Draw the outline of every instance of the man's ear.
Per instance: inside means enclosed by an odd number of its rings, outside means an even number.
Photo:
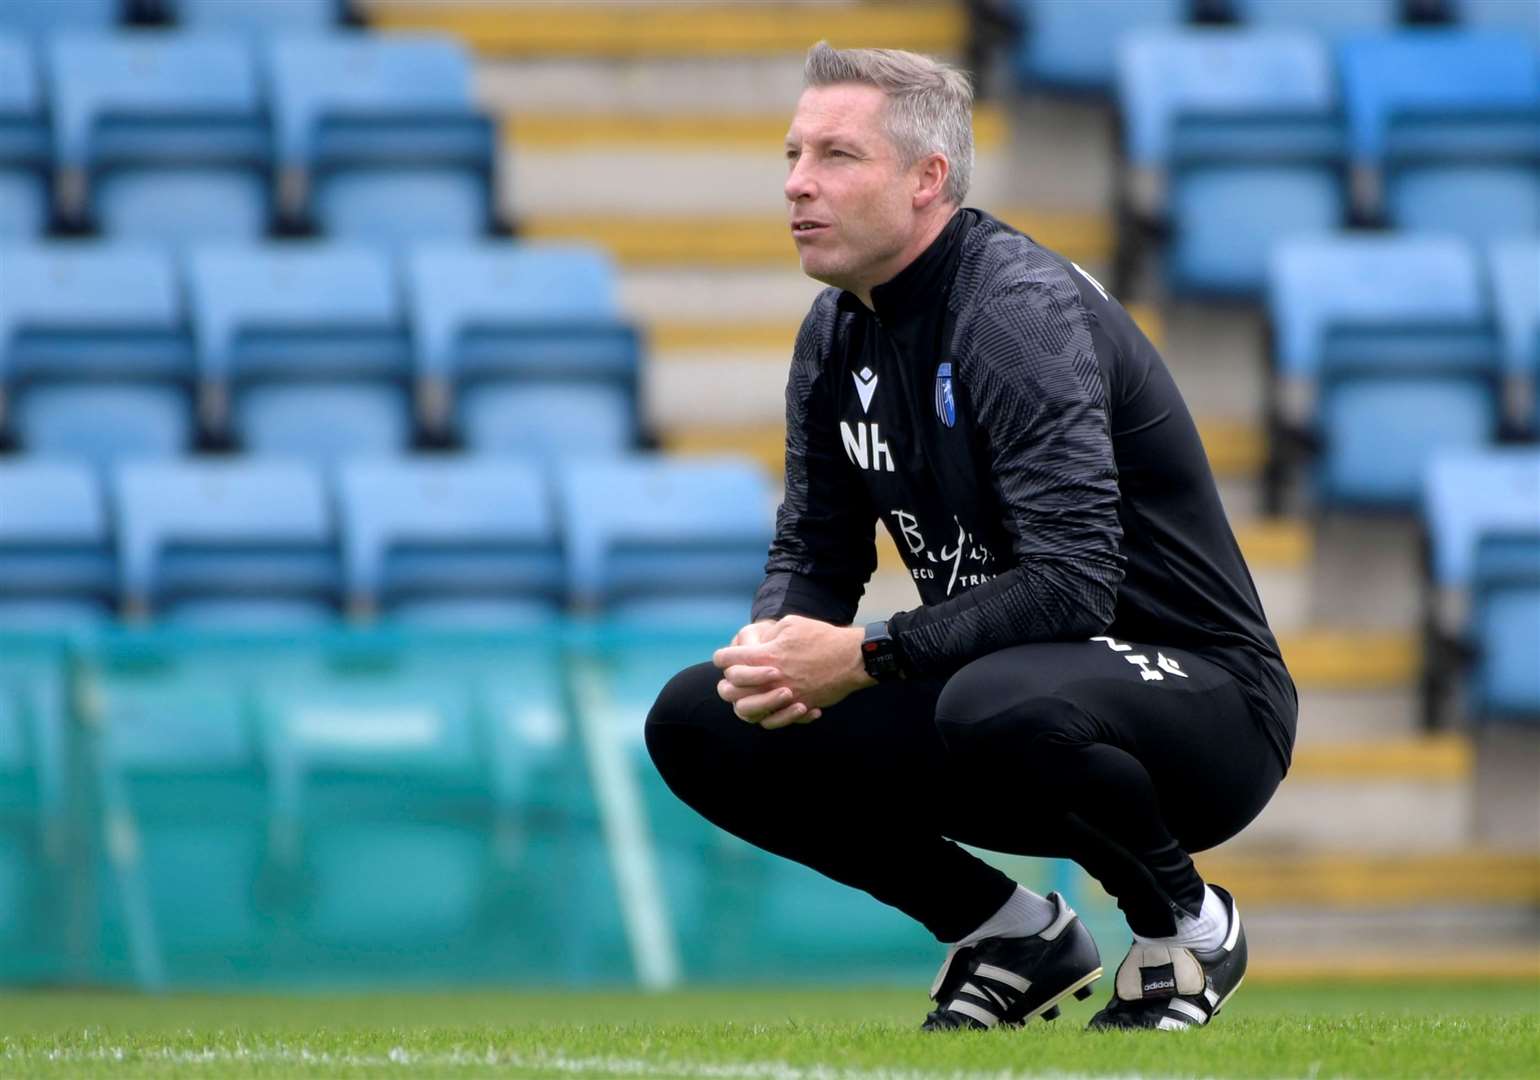
[[[942,197],[950,172],[949,162],[943,154],[933,153],[921,159],[913,166],[916,185],[913,196],[913,204],[915,209],[919,210],[927,208],[938,199]]]

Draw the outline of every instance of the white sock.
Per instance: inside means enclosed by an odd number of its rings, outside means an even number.
[[[1229,929],[1228,908],[1213,890],[1205,886],[1204,900],[1198,915],[1181,915],[1177,920],[1177,932],[1174,936],[1150,938],[1134,934],[1135,940],[1141,943],[1182,947],[1201,952],[1211,952],[1218,949],[1223,945]]]
[[[956,948],[971,945],[990,937],[1011,937],[1030,936],[1048,928],[1058,913],[1052,901],[1018,885],[1015,891],[994,915],[974,931],[954,944]]]

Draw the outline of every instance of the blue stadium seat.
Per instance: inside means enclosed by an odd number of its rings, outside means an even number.
[[[1348,41],[1341,46],[1340,63],[1355,160],[1383,172],[1383,213],[1393,226],[1409,230],[1456,232],[1479,241],[1540,232],[1540,50],[1515,35],[1496,32],[1422,31]]]
[[[1503,345],[1503,365],[1508,375],[1527,388],[1534,411],[1527,423],[1532,433],[1540,434],[1540,240],[1514,240],[1495,245],[1491,252],[1491,271],[1492,289]]]
[[[1232,15],[1242,23],[1255,26],[1283,26],[1308,30],[1320,34],[1334,37],[1363,31],[1392,29],[1399,20],[1401,13],[1401,0],[1228,0]]]
[[[56,629],[100,624],[111,616],[116,585],[115,563],[104,501],[95,474],[84,465],[57,461],[15,461],[0,463],[0,630]]]
[[[50,216],[49,170],[50,145],[39,80],[32,55],[23,37],[0,34],[0,243],[38,237],[47,229]]]
[[[494,127],[471,100],[471,63],[461,47],[447,40],[339,35],[327,37],[277,39],[269,49],[280,164],[286,190],[307,193],[302,206],[289,205],[290,212],[313,219],[323,232],[334,237],[390,243],[474,238],[486,232],[492,223]]]
[[[640,348],[636,330],[619,316],[614,268],[602,253],[585,249],[504,244],[455,249],[426,248],[413,251],[407,263],[415,335],[416,361],[428,427],[439,429],[446,423],[447,404],[453,402],[453,424],[465,444],[475,451],[517,455],[614,454],[634,446],[638,436],[637,384]]]
[[[1281,418],[1313,429],[1322,444],[1316,463],[1316,494],[1327,503],[1404,508],[1416,501],[1425,464],[1437,450],[1483,445],[1495,436],[1498,422],[1498,348],[1475,252],[1454,237],[1346,237],[1285,240],[1273,255],[1267,304],[1274,325],[1276,369],[1284,384],[1279,400],[1298,400],[1300,386],[1313,388],[1317,403],[1314,415]]]
[[[170,261],[162,253],[126,248],[60,244],[42,247],[4,249],[0,254],[0,387],[10,397],[11,425],[23,450],[51,456],[78,457],[98,462],[182,454],[194,441],[191,395],[194,369],[191,343],[183,317],[182,296]]]
[[[1476,659],[1472,690],[1474,715],[1486,721],[1520,722],[1540,728],[1540,663],[1536,662],[1536,642],[1540,640],[1540,508],[1527,528],[1518,532],[1485,534],[1478,541],[1475,559],[1472,605],[1472,625]]]
[[[1015,58],[1016,73],[1024,88],[1039,86],[1080,91],[1108,92],[1112,89],[1116,72],[1116,53],[1122,36],[1143,28],[1176,26],[1187,20],[1188,0],[1078,0],[1074,4],[1056,0],[1014,0],[1026,27]]]
[[[1422,490],[1422,511],[1429,538],[1430,569],[1433,582],[1440,589],[1469,590],[1476,577],[1475,558],[1481,535],[1524,533],[1540,520],[1540,449],[1513,447],[1495,447],[1476,450],[1439,453],[1429,461]]]
[[[1536,47],[1540,49],[1540,6],[1528,0],[1443,0],[1457,22],[1471,28],[1493,30],[1516,30],[1527,37]]]
[[[62,31],[106,31],[116,26],[123,13],[124,0],[0,0],[0,30],[28,35],[40,40],[50,34]]]
[[[571,596],[582,610],[605,612],[618,619],[693,621],[735,630],[747,620],[748,605],[762,578],[772,527],[774,500],[763,472],[750,463],[738,460],[679,460],[642,456],[611,460],[573,460],[562,465],[558,472]]]
[[[344,0],[283,0],[277,4],[270,0],[165,0],[172,18],[183,27],[252,32],[290,33],[327,31],[337,26],[344,13]]]
[[[1477,659],[1469,702],[1479,717],[1540,719],[1540,667],[1534,663],[1534,645],[1540,613],[1540,449],[1505,447],[1476,452],[1441,454],[1430,461],[1424,481],[1422,511],[1428,540],[1429,566],[1433,595],[1431,631],[1443,640],[1462,641],[1474,650]],[[1441,672],[1433,671],[1435,687],[1446,681]]]
[[[142,34],[95,37],[65,36],[52,41],[48,53],[55,119],[55,149],[66,218],[88,218],[109,236],[165,243],[254,239],[266,233],[271,217],[271,143],[255,61],[246,44],[235,36]]]
[[[1343,144],[1329,54],[1319,40],[1304,31],[1147,31],[1126,38],[1119,56],[1119,93],[1130,164],[1164,176],[1165,206],[1136,208],[1143,216],[1171,224],[1166,254],[1168,277],[1173,288],[1185,292],[1254,296],[1262,292],[1269,249],[1284,236],[1334,231],[1344,221],[1347,209]]]
[[[329,498],[319,474],[307,466],[281,461],[128,464],[115,471],[119,559],[125,613],[131,617],[151,616],[178,623],[215,627],[305,627],[331,624],[340,609],[341,587],[340,561]]]
[[[345,463],[339,470],[338,489],[350,610],[417,624],[500,627],[547,620],[557,612],[564,597],[565,583],[553,501],[543,474],[536,466],[515,461],[459,458]]]
[[[260,249],[212,248],[195,251],[189,260],[192,318],[196,331],[200,373],[206,389],[205,420],[217,431],[229,430],[238,445],[253,454],[328,462],[351,455],[387,455],[402,452],[411,444],[412,428],[408,396],[409,352],[395,274],[388,256],[371,249],[301,244]]]

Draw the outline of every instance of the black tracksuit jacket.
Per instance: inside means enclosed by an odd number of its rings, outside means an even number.
[[[924,605],[888,620],[908,674],[945,678],[974,658],[1013,645],[1108,635],[1131,642],[1194,649],[1233,673],[1245,688],[1286,766],[1294,736],[1297,697],[1226,517],[1194,423],[1160,356],[1117,301],[1079,267],[979,210],[963,209],[920,257],[872,294],[874,312],[849,293],[827,288],[816,300],[797,337],[787,390],[786,489],[766,570],[751,613],[755,620],[795,613],[849,625],[875,566],[874,521],[886,525],[918,587]]]

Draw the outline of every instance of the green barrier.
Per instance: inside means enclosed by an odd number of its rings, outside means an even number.
[[[642,737],[646,713],[663,682],[725,641],[736,626],[570,621],[514,633],[381,628],[244,634],[113,628],[67,640],[0,636],[0,944],[0,977],[12,982],[87,981],[158,988],[378,984],[673,985],[682,981],[926,979],[941,951],[918,925],[866,896],[743,843],[703,821],[670,793],[648,759]],[[1007,859],[1008,870],[1040,890],[1057,886],[1097,920],[1117,913],[1070,867]]]

